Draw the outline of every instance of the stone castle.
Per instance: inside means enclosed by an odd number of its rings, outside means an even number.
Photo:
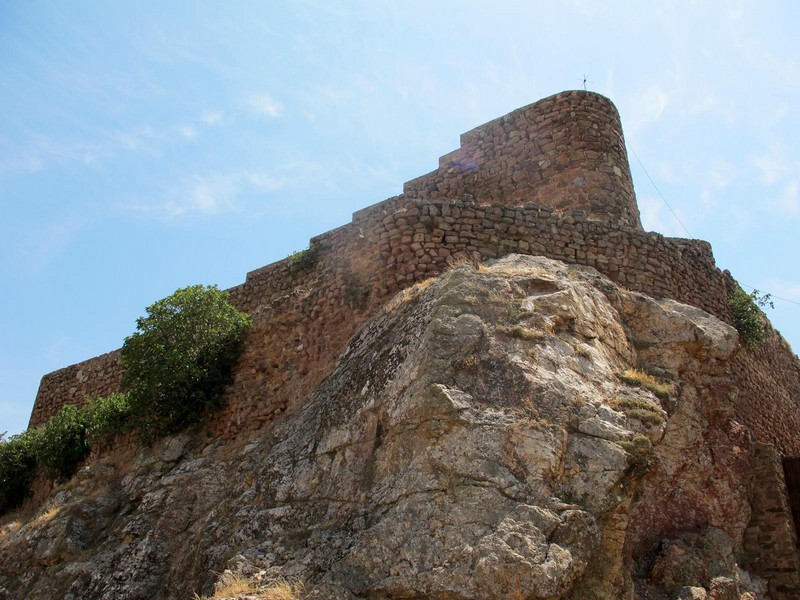
[[[460,148],[440,158],[437,170],[406,183],[402,194],[356,212],[350,223],[313,238],[302,262],[288,258],[248,273],[244,283],[229,290],[234,303],[253,317],[224,409],[209,426],[211,434],[221,439],[261,428],[285,412],[290,413],[330,374],[356,330],[401,290],[442,273],[455,263],[477,263],[513,253],[541,256],[593,268],[626,289],[691,305],[731,323],[729,300],[738,286],[730,274],[717,269],[709,243],[645,232],[641,226],[619,116],[612,102],[596,93],[570,90],[542,100],[462,134]],[[753,498],[753,519],[744,536],[749,547],[769,554],[754,569],[789,597],[800,592],[795,536],[789,500],[783,466],[800,453],[800,376],[795,355],[778,334],[771,330],[765,345],[754,351],[739,351],[732,359],[737,379],[730,387],[730,410],[758,443],[753,460],[765,485]],[[62,406],[117,391],[121,376],[118,350],[46,375],[41,381],[29,426],[41,425]]]

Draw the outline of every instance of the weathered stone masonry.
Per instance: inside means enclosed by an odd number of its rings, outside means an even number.
[[[438,170],[406,183],[403,191],[406,196],[424,199],[454,199],[469,195],[486,204],[520,205],[535,203],[559,209],[583,209],[590,219],[641,229],[640,221],[619,116],[615,107],[606,97],[574,90],[556,95],[512,112],[463,134],[459,149],[441,158]]]
[[[320,258],[310,271],[295,273],[287,259],[250,272],[245,283],[230,290],[235,304],[252,315],[255,323],[248,335],[226,413],[221,416],[217,432],[234,433],[242,427],[256,428],[315,387],[326,376],[354,330],[399,290],[443,271],[454,259],[483,260],[516,251],[594,267],[627,288],[696,305],[725,320],[731,320],[727,303],[736,283],[716,268],[710,246],[702,241],[671,238],[641,231],[618,115],[609,100],[588,92],[566,92],[525,107],[464,134],[461,149],[442,158],[439,170],[405,184],[406,193],[356,212],[351,223],[312,239]],[[762,350],[738,355],[742,376],[737,397],[731,398],[743,422],[764,442],[775,444],[784,455],[800,455],[800,407],[800,380],[793,355],[780,337],[773,335]],[[115,392],[121,376],[116,351],[44,376],[29,425],[43,424],[61,405],[82,403],[85,397]],[[610,219],[602,212],[605,205],[612,215]]]
[[[358,327],[401,290],[440,273],[454,262],[485,260],[513,252],[537,255],[592,267],[629,289],[694,305],[730,322],[728,303],[737,282],[717,268],[707,242],[666,237],[641,230],[618,114],[609,100],[588,92],[566,92],[527,106],[462,135],[461,148],[441,159],[439,170],[405,184],[404,193],[354,213],[351,223],[311,239],[318,258],[309,269],[297,271],[287,259],[250,272],[244,283],[230,290],[234,303],[254,318],[223,410],[210,427],[211,434],[224,437],[262,426],[284,411],[296,409],[334,367],[335,362]],[[737,419],[751,431],[756,441],[774,446],[782,456],[800,456],[800,377],[794,355],[783,339],[772,330],[765,345],[755,352],[741,351],[733,358],[730,404]],[[41,425],[64,404],[80,404],[88,396],[109,394],[117,389],[121,375],[118,350],[44,376],[29,425]],[[755,511],[754,525],[762,542],[771,530],[767,522],[761,528],[758,518],[772,513]]]

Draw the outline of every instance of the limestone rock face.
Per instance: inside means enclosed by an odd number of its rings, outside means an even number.
[[[335,370],[300,409],[257,435],[225,444],[186,435],[137,452],[111,454],[88,465],[26,523],[6,519],[0,536],[0,598],[190,598],[194,592],[209,594],[222,573],[268,581],[279,577],[302,581],[310,599],[473,599],[764,598],[761,584],[737,566],[735,557],[749,519],[748,437],[726,411],[726,361],[737,345],[736,331],[699,309],[624,291],[594,271],[541,258],[512,255],[480,269],[463,266],[400,294],[353,338]],[[659,395],[620,374],[633,368],[648,370],[673,390]]]

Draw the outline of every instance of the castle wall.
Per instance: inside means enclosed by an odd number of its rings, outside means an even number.
[[[753,491],[752,517],[744,535],[744,562],[749,564],[754,573],[766,579],[769,583],[769,593],[774,600],[790,600],[800,597],[800,571],[793,520],[788,502],[781,459],[775,449],[768,445],[758,445],[755,450],[752,464],[754,481],[758,482]]]
[[[736,289],[736,281],[716,268],[710,246],[706,242],[665,237],[641,230],[618,114],[608,99],[586,92],[566,92],[518,110],[462,135],[460,149],[441,158],[439,170],[405,184],[405,193],[354,213],[352,222],[312,239],[317,259],[304,270],[288,258],[248,273],[245,283],[229,290],[233,303],[253,317],[225,404],[208,427],[209,435],[225,437],[264,426],[283,412],[296,410],[331,371],[360,325],[376,314],[397,292],[438,274],[454,263],[483,261],[514,252],[537,255],[594,268],[625,288],[694,305],[730,323],[728,300]],[[728,380],[714,383],[730,391],[730,414],[750,431],[756,441],[776,448],[755,453],[756,478],[766,483],[753,500],[753,519],[746,542],[754,549],[776,549],[780,557],[761,564],[771,583],[792,591],[796,575],[782,575],[784,554],[791,561],[790,538],[783,536],[785,509],[781,504],[782,474],[775,467],[775,452],[785,456],[800,456],[800,373],[795,355],[778,333],[771,329],[764,345],[753,352],[742,348],[731,360]],[[64,404],[82,404],[86,398],[116,392],[122,376],[119,350],[46,375],[42,380],[29,425],[40,426]]]
[[[438,171],[406,183],[406,193],[356,212],[351,223],[314,238],[320,256],[313,268],[297,272],[287,259],[248,273],[245,283],[230,290],[234,303],[254,317],[224,410],[213,429],[219,436],[258,426],[301,401],[321,382],[356,329],[399,290],[442,272],[454,259],[483,260],[514,252],[538,255],[593,267],[626,288],[695,305],[730,322],[728,303],[737,283],[716,268],[708,243],[667,237],[640,229],[618,114],[610,100],[589,92],[565,92],[518,110],[464,134],[460,150],[443,157]],[[752,429],[758,440],[773,444],[785,455],[800,455],[800,379],[794,354],[774,331],[760,350],[737,353],[730,403],[742,423]],[[64,404],[79,404],[88,396],[109,394],[120,381],[119,354],[114,352],[44,376],[29,425],[41,425]]]
[[[555,95],[512,112],[463,134],[459,149],[442,157],[437,171],[405,183],[404,195],[425,199],[459,199],[470,195],[477,203],[514,206],[532,202],[558,209],[582,209],[590,219],[642,229],[618,112],[610,100],[597,94],[583,91],[570,91]]]
[[[47,374],[42,378],[29,422],[29,427],[35,427],[44,423],[63,406],[67,404],[82,404],[86,398],[104,396],[118,391],[122,375],[119,349],[91,359]]]
[[[327,376],[354,331],[400,290],[441,272],[455,260],[485,260],[513,252],[538,255],[593,267],[626,288],[697,306],[730,322],[728,303],[736,282],[716,268],[709,245],[701,241],[672,238],[588,220],[582,211],[559,211],[532,203],[520,207],[486,206],[464,201],[416,201],[400,196],[355,213],[352,223],[312,239],[319,258],[309,270],[295,272],[287,259],[249,273],[245,283],[230,290],[234,303],[253,317],[226,406],[213,428],[216,435],[231,435],[244,429],[255,429],[287,409],[294,408]],[[800,441],[795,432],[800,430],[800,378],[794,357],[784,341],[772,331],[761,350],[739,352],[733,360],[736,380],[731,382],[731,406],[740,421],[754,432],[758,440],[774,444],[784,455],[800,455]],[[81,403],[84,396],[108,394],[119,380],[116,352],[47,375],[42,382],[30,425],[40,425],[64,403]]]

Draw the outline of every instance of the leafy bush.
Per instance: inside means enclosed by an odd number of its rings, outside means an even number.
[[[41,465],[46,467],[51,477],[58,481],[68,480],[74,473],[79,463],[89,453],[89,445],[86,438],[86,412],[72,405],[67,405],[50,418],[42,429],[38,442],[35,446],[36,456]]]
[[[5,441],[4,435],[0,435],[0,515],[16,507],[30,494],[30,485],[35,475],[37,463],[36,452],[41,431],[33,429],[11,437]]]
[[[198,285],[177,290],[174,294],[146,308],[147,316],[137,319],[137,332],[126,338],[122,350],[122,362],[125,369],[122,386],[128,393],[133,425],[139,429],[145,440],[176,431],[202,420],[209,410],[219,406],[223,389],[231,380],[231,369],[240,352],[243,334],[250,322],[248,315],[239,311],[230,303],[228,294],[214,286],[205,287]]]
[[[130,430],[129,405],[125,394],[113,394],[109,396],[92,399],[84,407],[66,406],[48,420],[42,428],[28,430],[5,441],[0,435],[0,514],[17,507],[30,492],[30,485],[39,466],[45,467],[50,477],[58,481],[67,480],[73,475],[78,465],[94,446],[110,443],[116,435]]]
[[[127,395],[122,393],[116,393],[108,396],[90,399],[84,408],[86,428],[86,437],[91,447],[109,445],[118,434],[125,433],[131,430],[130,402]]]
[[[750,350],[756,349],[764,342],[767,326],[761,308],[769,307],[774,308],[770,294],[761,295],[757,289],[748,294],[739,287],[729,302],[733,317],[733,325],[737,330],[742,340]]]

